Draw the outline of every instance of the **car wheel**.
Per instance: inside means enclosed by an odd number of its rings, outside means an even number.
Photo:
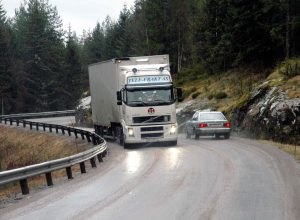
[[[189,139],[191,138],[191,135],[188,131],[188,129],[186,129],[186,138]]]
[[[226,134],[224,134],[224,138],[227,139],[231,138],[230,137],[230,133]]]

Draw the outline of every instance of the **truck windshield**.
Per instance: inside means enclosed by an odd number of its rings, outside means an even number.
[[[151,88],[127,89],[126,92],[126,104],[130,106],[139,106],[160,105],[168,105],[174,103],[174,96],[172,87],[169,87],[165,88]]]

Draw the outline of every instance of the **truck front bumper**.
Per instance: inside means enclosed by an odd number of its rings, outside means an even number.
[[[168,142],[177,141],[178,136],[177,131],[177,124],[165,124],[161,125],[153,125],[133,126],[129,126],[126,128],[125,139],[125,143],[147,143],[164,142]],[[128,132],[130,128],[133,132]],[[134,133],[131,136],[130,133]]]

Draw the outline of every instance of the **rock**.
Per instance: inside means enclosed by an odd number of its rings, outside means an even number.
[[[91,127],[93,123],[92,124],[91,117],[91,96],[88,96],[83,98],[79,101],[79,105],[76,107],[75,112],[75,119],[76,123],[78,126]]]
[[[273,139],[292,143],[299,139],[300,131],[300,99],[298,98],[291,99],[287,97],[285,92],[276,87],[267,88],[266,84],[262,84],[257,90],[253,91],[251,97],[245,105],[234,111],[233,119],[237,120],[234,124],[239,127],[240,130],[249,132],[251,134],[257,137],[265,137]]]

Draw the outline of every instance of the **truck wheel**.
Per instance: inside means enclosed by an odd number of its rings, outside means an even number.
[[[123,147],[124,149],[128,149],[131,148],[132,145],[128,143],[125,143],[125,139],[123,136]]]
[[[227,139],[231,138],[230,137],[230,133],[226,134],[224,134],[224,138]]]
[[[124,138],[125,137],[121,136],[119,138],[119,144],[120,146],[124,146]]]
[[[129,149],[130,147],[131,146],[127,143],[123,143],[124,150],[125,149]]]
[[[177,140],[175,141],[171,141],[167,144],[170,146],[177,146]]]

